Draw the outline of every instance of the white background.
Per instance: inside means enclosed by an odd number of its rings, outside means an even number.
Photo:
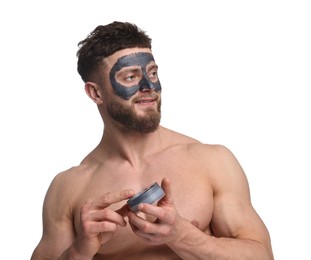
[[[311,259],[310,246],[310,164],[311,129],[310,124],[311,21],[309,1],[195,1],[53,1],[1,1],[0,6],[0,69],[1,91],[0,95],[1,131],[0,139],[1,245],[0,259],[28,259],[41,236],[41,210],[45,193],[52,179],[57,173],[77,164],[99,142],[102,131],[102,121],[93,102],[85,95],[83,83],[76,71],[76,59],[77,43],[99,24],[106,24],[116,20],[134,22],[153,38],[153,53],[160,68],[159,74],[163,90],[163,114],[162,125],[195,138],[205,143],[218,143],[226,146],[233,151],[247,174],[254,206],[266,224],[271,234],[275,260]]]

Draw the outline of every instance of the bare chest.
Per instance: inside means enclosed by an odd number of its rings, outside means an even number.
[[[108,192],[117,192],[126,189],[133,189],[136,193],[147,187],[154,182],[160,183],[164,176],[170,179],[172,194],[177,211],[181,216],[190,221],[196,221],[200,229],[210,234],[210,223],[213,211],[213,192],[208,179],[208,175],[199,168],[188,163],[172,163],[172,161],[167,162],[163,161],[162,163],[152,164],[147,165],[143,170],[136,172],[130,169],[123,168],[115,169],[108,167],[99,168],[97,171],[92,173],[92,179],[81,193],[81,197],[77,200],[77,204],[74,210],[75,228],[78,231],[80,224],[80,206],[90,197],[101,196]],[[132,254],[134,259],[139,255],[145,254],[148,259],[155,257],[155,259],[176,259],[177,256],[168,248],[164,246],[157,247],[153,246],[149,246],[134,234],[128,224],[126,227],[119,227],[110,241],[101,247],[99,252],[98,259],[109,256],[109,259],[118,259],[117,256],[123,256],[131,259],[130,255]],[[125,201],[108,206],[114,211],[124,205]],[[163,253],[163,258],[159,257]],[[164,256],[171,256],[167,258]]]

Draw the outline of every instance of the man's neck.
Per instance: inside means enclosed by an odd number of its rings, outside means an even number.
[[[113,157],[128,161],[133,167],[138,166],[141,161],[145,158],[151,155],[160,151],[163,147],[163,132],[165,131],[163,127],[159,126],[155,131],[150,133],[126,132],[117,131],[114,129],[105,129],[102,139],[98,147],[105,154],[109,154],[109,157]]]

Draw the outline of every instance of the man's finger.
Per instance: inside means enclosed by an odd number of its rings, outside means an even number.
[[[172,203],[173,203],[172,195],[171,190],[170,182],[168,178],[163,178],[162,183],[161,181],[161,186],[165,193],[165,195],[163,199],[162,198],[161,202]]]
[[[92,207],[100,208],[104,208],[109,206],[112,204],[117,203],[130,198],[130,197],[134,196],[135,192],[132,190],[127,189],[129,190],[124,190],[120,192],[109,192],[105,194],[97,199],[94,200],[92,204],[94,206]]]
[[[149,215],[156,219],[157,219],[158,222],[167,223],[172,223],[174,220],[174,214],[172,214],[172,211],[161,207],[143,203],[139,205],[139,211],[147,215]]]
[[[114,223],[124,227],[125,225],[126,227],[126,223],[124,219],[121,215],[114,211],[106,208],[107,209],[98,210],[91,213],[91,218],[95,221],[97,222],[108,221],[112,223]]]
[[[125,217],[129,214],[128,213],[130,210],[127,204],[124,205],[120,208],[117,210],[116,211],[117,213],[123,217]]]

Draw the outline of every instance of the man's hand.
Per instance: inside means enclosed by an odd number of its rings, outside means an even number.
[[[95,255],[99,249],[101,245],[109,241],[117,229],[117,226],[125,227],[127,222],[123,219],[126,215],[128,210],[125,206],[115,211],[108,208],[111,204],[120,202],[124,200],[128,199],[134,195],[134,190],[125,190],[119,193],[107,193],[101,197],[93,199],[88,199],[81,209],[80,214],[81,222],[80,220],[81,225],[77,235],[77,238],[74,243],[77,252],[82,255],[89,257]]]
[[[132,212],[128,211],[128,216],[130,225],[134,233],[138,236],[142,238],[147,242],[154,245],[164,244],[174,240],[178,239],[178,226],[183,220],[178,214],[175,208],[175,206],[172,198],[170,184],[168,179],[164,178],[161,185],[166,195],[159,201],[157,206],[152,205],[144,203],[140,204],[138,208],[140,212],[144,213],[153,217],[157,219],[153,222],[147,221],[147,220],[139,216],[139,212],[136,214]]]

